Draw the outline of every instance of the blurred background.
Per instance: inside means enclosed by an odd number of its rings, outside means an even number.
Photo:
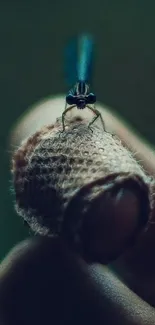
[[[22,221],[16,214],[13,207],[13,198],[10,192],[10,152],[8,148],[8,135],[16,120],[29,106],[46,97],[66,92],[66,88],[63,71],[63,54],[64,48],[69,38],[77,34],[85,31],[93,34],[96,42],[96,55],[94,77],[94,89],[100,102],[113,108],[146,138],[153,144],[155,143],[155,131],[154,127],[155,113],[155,43],[154,39],[155,27],[155,1],[138,0],[131,1],[101,0],[80,0],[76,1],[66,0],[62,1],[8,0],[0,0],[0,95],[1,103],[0,110],[1,114],[0,123],[0,150],[1,154],[0,169],[0,209],[1,213],[0,220],[0,258],[1,260],[11,247],[29,234]]]

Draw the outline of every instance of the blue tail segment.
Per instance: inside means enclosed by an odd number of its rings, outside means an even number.
[[[79,57],[77,63],[78,64],[77,69],[77,77],[79,81],[91,82],[90,81],[92,72],[93,56],[93,40],[91,36],[87,35],[83,35],[79,38],[78,45],[78,49]]]
[[[72,39],[69,43],[65,50],[65,78],[68,86],[71,87],[78,81],[83,81],[87,83],[91,83],[92,78],[93,58],[93,50],[94,44],[92,36],[88,34],[83,34],[79,36]]]

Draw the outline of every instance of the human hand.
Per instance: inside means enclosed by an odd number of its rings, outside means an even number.
[[[14,146],[20,143],[16,142],[20,139],[20,141],[26,137],[24,136],[28,136],[34,133],[36,126],[36,121],[40,120],[42,125],[47,124],[48,119],[48,124],[54,122],[52,112],[52,107],[57,107],[57,116],[61,116],[62,107],[63,103],[62,98],[58,98],[54,100],[56,101],[51,101],[51,107],[49,102],[44,106],[40,108],[36,108],[33,112],[33,109],[23,122],[19,123],[17,127],[14,131],[12,135],[12,142]],[[117,119],[113,116],[111,119],[111,113],[106,110],[103,110],[103,117],[105,121],[107,130],[111,129],[113,133],[116,133],[119,137],[124,135],[124,143],[125,141],[132,150],[132,145],[138,143],[138,138],[134,138],[137,140],[132,142],[134,136],[124,127],[124,125],[121,126]],[[150,168],[146,168],[149,162],[144,160],[144,166],[150,173],[153,168],[153,160],[150,164]],[[148,154],[149,148],[142,144],[141,145],[142,151],[139,150],[139,155],[144,155],[144,148]],[[127,295],[122,298],[124,302],[126,298],[126,304],[129,298],[128,294],[130,293],[132,298],[132,294],[125,286],[125,291]],[[136,324],[136,323],[131,323],[136,320],[131,317],[129,324]],[[148,317],[153,314],[152,308],[149,312],[147,316]],[[148,308],[148,306],[143,302],[141,303],[145,311],[144,306]],[[27,130],[24,130],[23,123],[27,126]],[[143,250],[139,251],[139,257]],[[128,258],[128,263],[126,261],[126,265],[129,264],[129,259]],[[116,285],[115,280],[112,286]],[[133,148],[133,153],[136,149],[137,148]],[[150,258],[151,264],[152,262],[152,258]],[[118,263],[116,265],[119,270]],[[106,273],[104,269],[104,277]],[[153,158],[154,153],[151,153]],[[108,271],[107,275],[111,273]],[[121,293],[121,286],[119,290]],[[146,240],[141,241],[144,243]],[[51,121],[49,120],[51,115]],[[112,295],[110,299],[113,299]],[[151,325],[151,319],[149,323]],[[40,118],[39,115],[39,110],[40,112]],[[146,236],[150,238],[149,235]],[[132,252],[132,257],[134,254]],[[134,230],[132,229],[131,233]],[[46,121],[43,119],[47,119]],[[134,263],[130,263],[131,265]],[[138,297],[135,298],[138,299]],[[115,301],[114,304],[115,307]],[[53,111],[54,113],[54,108]],[[38,115],[38,120],[37,118]],[[123,132],[124,129],[124,134]],[[136,265],[136,260],[135,263]],[[127,308],[127,303],[126,305]],[[137,323],[138,324],[142,323]],[[119,285],[120,286],[120,282]]]

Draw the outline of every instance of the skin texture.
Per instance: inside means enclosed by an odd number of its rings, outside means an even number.
[[[155,264],[154,260],[155,230],[155,225],[151,224],[146,234],[139,236],[136,244],[132,250],[116,261],[113,265],[117,274],[121,277],[121,281],[112,272],[108,267],[94,264],[88,265],[77,256],[70,252],[66,246],[62,243],[53,239],[46,239],[38,238],[22,243],[14,249],[2,264],[0,274],[0,308],[2,320],[2,324],[48,324],[53,321],[53,324],[65,324],[64,320],[68,323],[80,324],[86,322],[90,324],[110,324],[114,322],[117,324],[135,324],[139,325],[148,324],[150,325],[155,323],[155,310],[150,305],[155,306]],[[11,148],[18,146],[20,142],[44,125],[55,122],[56,117],[61,116],[64,106],[64,97],[60,96],[43,102],[32,108],[17,124],[11,133],[10,140]],[[155,173],[155,155],[153,150],[135,135],[106,108],[99,106],[107,129],[117,135],[134,153],[136,157],[141,163],[146,171],[151,175]],[[52,305],[55,312],[51,315]],[[63,297],[65,291],[65,309]],[[84,111],[87,117],[88,112]]]
[[[143,324],[153,325],[155,318],[155,310],[143,301],[126,287],[121,281],[117,279],[107,267],[95,264],[88,265],[76,255],[76,257],[59,239],[43,238],[39,237],[22,243],[14,249],[2,263],[0,275],[0,318],[1,324],[13,325],[24,324],[36,325],[47,324],[105,324],[109,325],[113,323],[121,325],[145,325]]]

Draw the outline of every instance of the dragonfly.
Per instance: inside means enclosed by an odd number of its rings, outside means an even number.
[[[94,45],[93,38],[87,34],[83,34],[69,44],[66,55],[67,57],[67,69],[70,73],[69,78],[76,79],[74,85],[69,91],[66,96],[66,100],[64,112],[62,114],[62,123],[63,131],[65,131],[65,117],[68,112],[75,108],[82,110],[86,108],[86,107],[92,112],[94,116],[88,125],[88,127],[92,131],[91,125],[99,118],[100,118],[104,130],[105,132],[105,125],[101,114],[95,107],[96,99],[96,95],[92,92],[90,90],[89,80],[91,75],[92,69],[93,53],[93,49]]]

